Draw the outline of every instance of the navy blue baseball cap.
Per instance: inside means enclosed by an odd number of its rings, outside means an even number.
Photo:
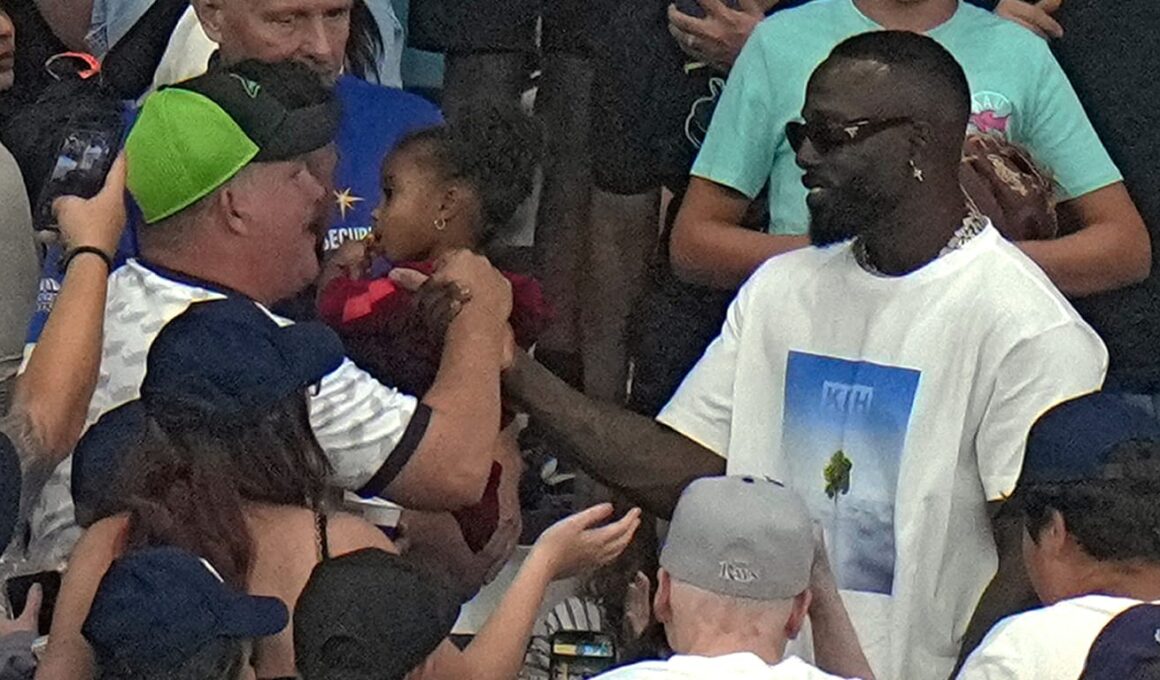
[[[1122,396],[1101,392],[1096,392],[1061,403],[1043,414],[1031,428],[1026,449],[1020,484],[1053,483],[1125,478],[1126,472],[1123,466],[1108,462],[1109,457],[1120,445],[1133,441],[1160,441],[1160,425],[1145,411],[1126,402]]]
[[[160,672],[178,667],[214,639],[250,640],[276,634],[288,626],[289,613],[285,604],[277,598],[252,596],[228,586],[206,561],[189,552],[173,547],[158,547],[131,552],[115,561],[102,579],[82,629],[83,634],[93,648],[98,664],[131,676]]]
[[[1160,605],[1142,604],[1130,608],[1119,614],[1101,630],[1089,652],[1080,680],[1160,680]]]
[[[19,456],[13,443],[6,434],[0,432],[0,552],[10,543],[18,519],[22,484],[22,473]]]
[[[240,296],[194,304],[162,329],[150,348],[139,398],[105,414],[83,436],[74,453],[72,491],[78,506],[92,508],[111,487],[123,460],[133,452],[144,438],[149,417],[171,433],[204,428],[228,434],[248,427],[257,417],[279,405],[291,395],[317,383],[341,366],[345,355],[341,341],[333,330],[321,323],[304,323],[282,326],[252,301]]]

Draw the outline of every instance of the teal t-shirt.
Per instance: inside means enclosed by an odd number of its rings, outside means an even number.
[[[883,28],[857,10],[852,0],[817,0],[807,5],[775,14],[758,26],[735,63],[691,174],[724,185],[754,198],[768,182],[772,234],[804,234],[809,220],[801,174],[785,135],[785,123],[800,118],[809,76],[840,42],[855,35]],[[973,94],[971,128],[1000,134],[1029,149],[1037,161],[1053,174],[1060,188],[1060,200],[1072,199],[1122,180],[1120,173],[1100,142],[1077,97],[1046,43],[1023,27],[961,2],[953,17],[927,34],[949,50],[964,68]]]

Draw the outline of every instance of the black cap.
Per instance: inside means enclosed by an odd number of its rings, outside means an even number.
[[[190,91],[208,98],[226,112],[230,117],[260,149],[253,161],[260,162],[287,160],[310,152],[332,143],[337,135],[341,116],[341,108],[333,89],[325,86],[316,72],[301,63],[290,61],[271,63],[249,60],[212,70],[205,74],[169,87]]]
[[[452,593],[421,568],[399,556],[375,549],[365,549],[319,563],[298,600],[293,617],[295,656],[299,672],[304,680],[354,680],[362,678],[378,680],[401,680],[424,661],[450,633],[459,614],[459,603]]]

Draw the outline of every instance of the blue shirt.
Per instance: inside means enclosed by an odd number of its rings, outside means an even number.
[[[333,222],[323,242],[324,250],[333,250],[346,240],[365,238],[373,227],[371,214],[381,195],[381,166],[386,156],[404,136],[414,131],[441,124],[442,117],[437,107],[421,97],[395,89],[372,84],[351,76],[344,76],[336,83],[336,94],[342,106],[342,117],[336,142],[339,156],[335,179]],[[61,253],[57,247],[47,253],[41,275],[40,291],[28,334],[26,354],[39,338],[59,291],[63,275],[59,268]],[[115,261],[117,267],[138,254],[136,230],[143,223],[138,210],[131,205],[129,224],[123,235]],[[126,115],[131,119],[135,117],[136,111],[131,109]]]

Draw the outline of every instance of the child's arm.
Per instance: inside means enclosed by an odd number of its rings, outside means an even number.
[[[612,515],[612,504],[602,504],[566,518],[545,531],[536,543],[500,604],[468,647],[460,652],[447,640],[434,652],[423,667],[410,676],[411,680],[457,680],[470,677],[474,680],[509,680],[516,677],[523,663],[527,645],[547,587],[552,581],[610,563],[627,547],[640,523],[640,511],[634,509],[617,522],[597,528],[590,528]]]

